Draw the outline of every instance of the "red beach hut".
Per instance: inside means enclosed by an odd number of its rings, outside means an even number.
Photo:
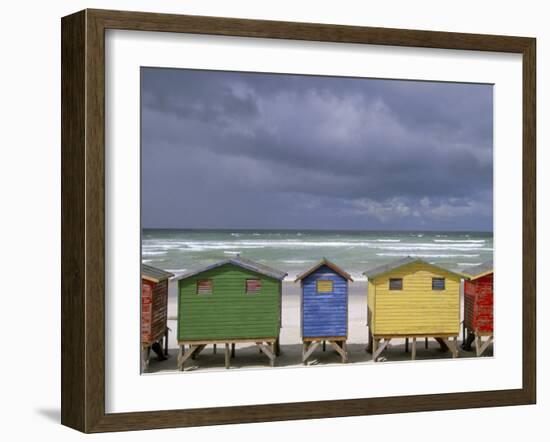
[[[467,331],[467,336],[463,345],[464,350],[471,351],[471,345],[475,340],[476,355],[481,356],[487,349],[494,339],[493,326],[493,264],[491,260],[478,266],[472,267],[461,272],[471,279],[464,281],[464,325]]]
[[[151,348],[156,353],[160,359],[165,359],[168,351],[167,305],[168,295],[168,279],[174,276],[173,274],[157,268],[148,265],[142,264],[141,273],[142,284],[141,295],[141,361],[142,371],[145,371],[148,365]],[[164,342],[164,351],[162,344]]]

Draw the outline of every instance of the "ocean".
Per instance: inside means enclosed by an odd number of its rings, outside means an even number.
[[[361,274],[368,268],[407,256],[417,257],[453,270],[460,270],[493,259],[493,236],[491,232],[394,232],[371,231],[245,230],[144,229],[142,233],[142,262],[179,274],[191,269],[203,267],[238,254],[244,257],[286,271],[290,280],[324,257],[332,261],[348,272],[358,281],[366,278]]]

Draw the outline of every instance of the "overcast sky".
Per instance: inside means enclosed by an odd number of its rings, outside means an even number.
[[[437,230],[492,230],[493,109],[493,87],[489,85],[424,82],[149,68],[142,68],[142,227],[186,228]]]

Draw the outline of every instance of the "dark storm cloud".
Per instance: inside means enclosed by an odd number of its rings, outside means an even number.
[[[492,86],[461,84],[179,70],[142,69],[142,140],[143,226],[172,227],[315,228],[492,229]]]

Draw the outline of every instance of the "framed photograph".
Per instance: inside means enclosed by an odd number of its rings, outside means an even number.
[[[536,401],[536,137],[536,43],[534,38],[99,10],[87,10],[62,18],[62,423],[83,433],[531,404]]]

